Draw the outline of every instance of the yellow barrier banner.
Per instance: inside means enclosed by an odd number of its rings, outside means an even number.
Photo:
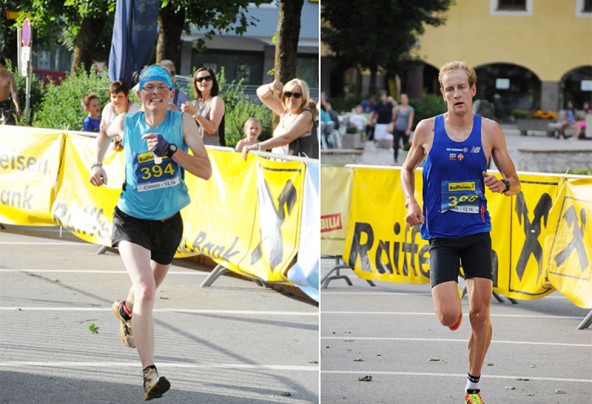
[[[488,192],[489,209],[492,217],[492,244],[494,252],[494,290],[504,296],[525,300],[537,299],[548,295],[555,290],[547,281],[547,273],[543,257],[543,248],[546,236],[551,229],[549,214],[558,189],[559,176],[550,174],[546,175],[520,174],[521,192],[517,195],[509,198],[499,194]]]
[[[298,251],[305,172],[305,163],[298,161],[271,161],[251,154],[246,162],[236,153],[210,150],[209,153],[213,168],[213,177],[208,181],[199,181],[191,176],[185,177],[193,203],[182,211],[186,221],[181,253],[200,253],[210,256],[227,268],[240,274],[270,282],[288,282],[287,273]]]
[[[592,177],[583,179],[562,179],[559,192],[550,213],[548,237],[547,236],[544,260],[547,266],[548,278],[552,285],[579,307],[592,309],[592,228],[591,224],[592,214]]]
[[[3,125],[0,134],[0,223],[19,225],[55,225],[50,210],[54,199],[57,186],[58,173],[62,151],[63,133],[50,133],[32,130],[24,131],[18,128]]]
[[[343,259],[361,279],[406,283],[429,283],[429,246],[427,241],[421,239],[418,226],[410,227],[405,221],[406,212],[404,196],[401,189],[399,168],[354,167],[353,187]],[[422,190],[421,172],[416,172],[416,190]]]
[[[353,170],[351,168],[329,167],[321,167],[321,181],[322,185],[321,200],[321,224],[320,228],[321,236],[321,253],[327,255],[341,256],[344,250],[346,234],[348,223],[349,209],[351,201],[352,183]]]
[[[106,246],[111,246],[112,222],[113,214],[125,177],[123,157],[123,152],[116,152],[110,147],[103,161],[107,176],[108,184],[100,187],[93,186],[89,180],[91,171],[90,167],[95,160],[96,139],[68,133],[65,137],[65,145],[63,157],[63,168],[60,173],[60,185],[57,196],[51,211],[55,221],[66,229],[85,241]]]

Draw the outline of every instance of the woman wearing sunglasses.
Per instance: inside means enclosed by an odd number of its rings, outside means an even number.
[[[215,74],[211,68],[205,66],[197,69],[194,75],[194,82],[193,84],[195,101],[185,103],[181,106],[181,110],[192,115],[198,124],[201,137],[205,145],[221,146],[219,132],[225,111],[225,103],[219,95],[219,86]]]
[[[290,81],[284,86],[276,79],[270,84],[266,84],[257,88],[257,94],[261,101],[275,113],[281,117],[274,131],[272,138],[243,148],[243,158],[245,159],[249,150],[266,150],[271,149],[274,154],[297,154],[315,158],[318,157],[318,141],[313,130],[313,123],[315,118],[316,110],[314,101],[310,100],[308,84],[304,81],[296,78]],[[280,97],[275,96],[274,92],[281,92]]]

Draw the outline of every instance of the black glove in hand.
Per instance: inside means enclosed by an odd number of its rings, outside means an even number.
[[[167,156],[169,146],[169,142],[160,134],[156,135],[157,142],[155,146],[149,151],[151,151],[155,154],[160,157],[164,157]]]

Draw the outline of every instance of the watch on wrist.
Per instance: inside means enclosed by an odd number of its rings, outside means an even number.
[[[502,191],[502,193],[505,193],[509,191],[510,189],[510,182],[506,179],[502,179],[502,181],[505,185],[506,186],[505,190]]]
[[[173,155],[177,152],[178,148],[175,144],[169,144],[167,151],[167,157],[172,158]]]

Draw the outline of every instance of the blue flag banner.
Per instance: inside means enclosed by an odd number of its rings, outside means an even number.
[[[157,35],[157,25],[160,0],[117,0],[115,17],[109,61],[109,77],[111,81],[122,80],[131,86],[133,72],[139,71],[150,62]]]

